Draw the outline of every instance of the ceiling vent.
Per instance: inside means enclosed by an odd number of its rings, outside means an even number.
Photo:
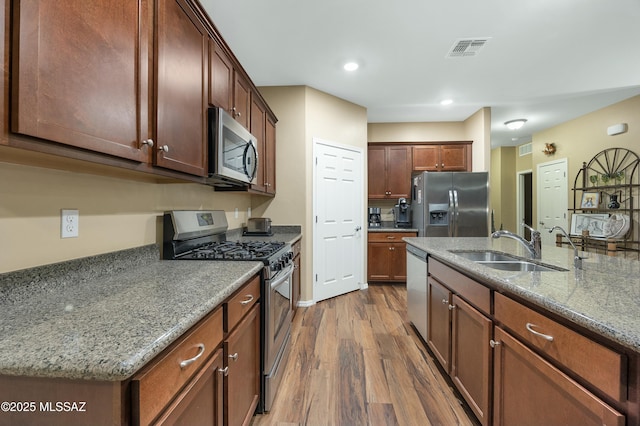
[[[446,56],[447,58],[474,57],[478,55],[480,51],[490,39],[490,37],[486,37],[482,38],[458,39],[454,44]]]

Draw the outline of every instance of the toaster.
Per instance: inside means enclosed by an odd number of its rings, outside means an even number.
[[[249,218],[247,221],[247,225],[245,234],[272,235],[271,228],[271,218]]]

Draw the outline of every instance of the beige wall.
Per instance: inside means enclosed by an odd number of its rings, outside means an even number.
[[[275,223],[302,224],[303,242],[301,301],[308,302],[313,300],[313,151],[313,139],[317,138],[343,145],[359,147],[363,150],[364,183],[366,191],[366,162],[367,124],[366,109],[362,107],[309,87],[301,86],[291,87],[261,87],[260,91],[278,118],[277,129],[277,185],[278,196],[272,201],[264,203],[260,211],[273,219]],[[366,219],[366,212],[363,207],[363,224]],[[362,273],[365,278],[366,261]]]
[[[516,233],[520,233],[516,223],[516,172],[514,167],[517,148],[513,147],[502,147],[491,151],[491,163],[493,166],[490,173],[490,207],[493,214],[493,224],[496,230],[502,229],[506,229]]]
[[[216,193],[208,186],[186,183],[159,184],[99,175],[0,162],[0,234],[2,238],[2,248],[0,252],[0,272],[6,272],[155,243],[161,243],[161,231],[159,218],[166,209],[225,209],[231,229],[239,227],[246,221],[247,209],[250,205],[250,198],[247,194]],[[79,238],[60,239],[60,210],[68,208],[79,209]],[[239,218],[235,218],[235,208],[239,209]]]
[[[572,208],[573,196],[571,189],[574,185],[574,180],[583,162],[589,162],[596,154],[605,149],[619,147],[628,149],[640,155],[640,95],[626,100],[551,128],[533,135],[532,142],[532,154],[520,158],[516,151],[514,163],[510,158],[503,157],[497,153],[498,149],[492,151],[492,158],[501,158],[493,162],[492,175],[498,171],[502,175],[508,175],[515,176],[518,171],[532,170],[533,176],[533,223],[537,224],[537,193],[536,186],[538,165],[556,159],[567,158],[568,168],[569,208]],[[628,123],[628,133],[612,136],[607,136],[607,128],[613,124]],[[507,200],[503,199],[501,203],[501,217],[508,215],[511,210],[515,211],[515,187],[514,197]],[[555,143],[557,150],[553,156],[547,156],[542,152],[546,143]]]

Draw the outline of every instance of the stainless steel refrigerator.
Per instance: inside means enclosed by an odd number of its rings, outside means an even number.
[[[413,227],[418,229],[420,237],[487,237],[489,233],[489,205],[488,172],[421,172],[412,175],[412,200],[411,204],[412,222]]]

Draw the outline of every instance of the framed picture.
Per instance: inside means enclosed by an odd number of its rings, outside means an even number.
[[[599,204],[599,199],[600,193],[598,192],[584,192],[582,197],[581,208],[585,209],[592,208],[597,208]]]
[[[608,214],[580,214],[574,213],[572,216],[571,229],[570,233],[573,235],[581,236],[583,231],[588,230],[591,237],[605,237],[604,229],[604,225],[608,220]]]

